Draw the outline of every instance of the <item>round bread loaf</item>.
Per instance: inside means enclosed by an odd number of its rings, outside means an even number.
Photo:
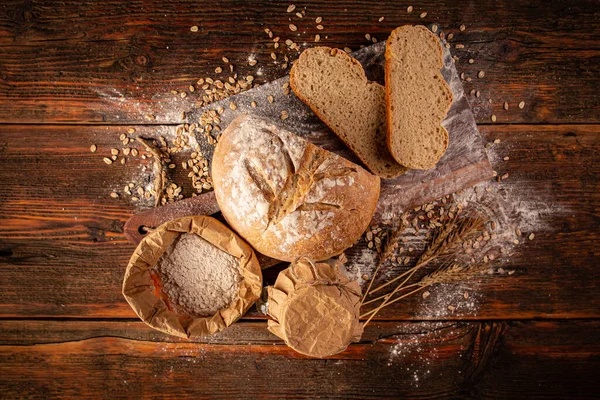
[[[380,179],[352,162],[320,148],[265,120],[247,115],[240,115],[226,128],[220,138],[213,157],[212,174],[217,202],[227,222],[259,252],[279,260],[292,261],[301,255],[315,260],[323,260],[339,254],[354,243],[366,229],[373,215],[379,195]]]

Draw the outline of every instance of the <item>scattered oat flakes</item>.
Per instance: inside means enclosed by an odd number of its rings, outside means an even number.
[[[368,32],[366,35],[365,33],[365,38],[369,41],[371,40],[371,36]]]
[[[111,158],[105,157],[104,156],[103,160],[105,163],[109,165],[112,164],[113,160],[109,159]]]
[[[461,31],[465,31],[466,27],[463,23],[462,26],[461,24],[459,28],[460,30]]]
[[[463,49],[466,47],[462,44],[456,44],[455,47],[457,49]]]
[[[254,101],[251,102],[251,107],[256,108],[257,107],[257,103]]]
[[[293,12],[296,8],[297,7],[293,4],[292,4],[288,6],[287,11],[289,13]]]
[[[272,104],[274,101],[274,99],[272,95],[268,95],[267,98],[268,102]]]
[[[528,237],[529,240],[533,240],[535,238],[535,234],[534,233],[530,233],[530,235]]]
[[[502,141],[501,140],[497,138],[497,139],[494,140],[494,144],[498,144]]]
[[[303,18],[303,15],[299,12],[298,11],[295,15],[299,18]]]
[[[463,297],[466,299],[470,298],[469,297],[469,293],[468,292],[464,292]]]
[[[322,17],[318,17],[315,19],[315,23],[320,24],[322,21]]]
[[[413,6],[409,6],[408,8],[407,6],[407,13],[411,13],[413,10]]]
[[[273,60],[276,60],[277,58],[276,54],[273,52],[272,51],[270,55]]]
[[[297,31],[297,26],[293,24],[289,24],[289,29],[294,32]]]
[[[427,12],[424,12],[420,14],[420,18],[425,18],[427,16]]]
[[[509,109],[509,105],[508,102],[505,101],[503,105],[504,110],[508,110]]]
[[[318,25],[315,27],[319,30],[323,30],[324,29],[323,25]]]
[[[448,310],[452,312],[456,310],[456,307],[451,305],[450,305],[446,308],[448,308]]]
[[[190,29],[191,32],[198,32],[199,29],[198,26],[192,26]]]
[[[492,115],[491,118],[492,122],[496,122],[497,118],[496,115]]]
[[[505,161],[507,161],[511,158],[508,156],[507,156],[503,157],[504,162]]]
[[[321,37],[320,36],[319,34],[316,34],[314,40],[314,42],[319,42]]]
[[[344,48],[343,50],[347,53],[351,53],[352,51],[352,49],[348,47],[344,47]]]
[[[454,36],[453,33],[449,33],[447,36],[447,40],[452,40]]]
[[[422,298],[424,299],[428,298],[430,296],[430,292],[429,291],[425,291],[424,293],[423,291]]]
[[[382,22],[383,21],[385,17],[383,16],[379,18],[378,21],[378,22]]]
[[[119,196],[119,194],[115,192],[111,192],[110,195],[110,197],[114,198],[118,198]]]
[[[485,73],[482,69],[481,71],[479,71],[477,76],[479,77],[477,78],[483,78],[485,75]]]
[[[518,104],[518,108],[521,109],[523,109],[525,105],[525,103],[526,102],[522,101]]]
[[[468,61],[469,64],[472,64],[476,61],[472,58],[470,58]]]
[[[508,178],[509,176],[509,174],[508,173],[504,173],[506,174],[502,175],[501,179],[504,180]]]
[[[438,29],[438,26],[435,24],[433,24],[431,29],[433,33],[436,33]]]
[[[95,153],[97,149],[97,146],[94,144],[93,143],[90,147],[90,151],[93,153]]]
[[[282,111],[281,112],[280,119],[282,120],[286,120],[289,116],[288,112],[284,110]]]

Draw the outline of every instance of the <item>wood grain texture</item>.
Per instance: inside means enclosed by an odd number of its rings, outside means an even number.
[[[123,223],[139,205],[123,197],[114,200],[108,196],[110,192],[141,176],[143,181],[151,182],[151,174],[140,172],[140,160],[130,160],[124,165],[105,165],[102,160],[127,127],[109,126],[1,126],[0,164],[13,166],[0,172],[0,317],[34,317],[135,318],[120,292],[124,268],[133,249],[122,234]],[[499,184],[499,188],[539,208],[535,241],[527,241],[504,268],[517,271],[511,276],[489,276],[459,285],[436,287],[429,299],[413,298],[382,311],[380,319],[513,319],[536,318],[599,318],[599,299],[593,295],[598,284],[595,261],[600,255],[597,245],[600,204],[598,125],[530,126],[499,125],[482,127],[487,141],[502,139],[494,148],[493,164],[500,175],[510,171],[510,177]],[[167,132],[174,127],[139,127],[137,133],[150,136]],[[172,179],[189,189],[189,179],[176,168]],[[273,282],[278,269],[267,273],[266,282]],[[91,154],[88,146],[93,142],[99,146],[97,153]],[[472,296],[468,302],[461,297],[465,290]],[[458,307],[453,313],[446,308],[451,303]],[[500,161],[505,154],[511,156],[509,161]],[[44,140],[26,140],[28,136]],[[153,205],[150,199],[145,206]]]
[[[289,1],[223,1],[219,2],[180,0],[165,3],[159,0],[124,2],[115,0],[96,2],[65,1],[61,2],[7,0],[0,5],[0,121],[16,123],[175,123],[180,121],[181,111],[191,110],[198,94],[182,99],[171,94],[171,90],[184,90],[200,77],[215,76],[214,68],[222,65],[221,56],[227,56],[241,75],[255,74],[258,82],[274,79],[287,73],[278,64],[284,54],[296,56],[296,52],[278,49],[278,63],[270,59],[272,43],[262,29],[268,27],[283,39],[292,38],[300,44],[312,45],[315,34],[320,33],[323,45],[355,48],[368,44],[365,33],[383,41],[392,29],[403,24],[438,24],[441,29],[454,34],[453,51],[460,59],[457,65],[473,81],[465,83],[465,90],[478,89],[482,97],[471,97],[478,122],[489,122],[492,113],[497,114],[499,122],[554,123],[599,122],[600,101],[597,89],[600,77],[599,20],[600,5],[595,0],[545,1],[448,2],[420,1],[409,15],[405,3],[354,1],[303,2],[307,15],[301,19],[285,12]],[[247,65],[248,55],[255,55],[259,62],[254,69]],[[322,16],[324,29],[319,32],[313,19]],[[287,27],[291,21],[300,27],[294,35]],[[145,114],[156,114],[156,121],[146,120]],[[515,106],[521,101],[527,102],[524,111]],[[502,111],[503,101],[509,101],[509,111]],[[468,27],[463,33],[457,29],[460,23]],[[486,78],[478,79],[476,73],[483,70]],[[200,26],[197,33],[189,31],[192,25]],[[464,49],[454,48],[457,43],[465,45]],[[426,10],[427,17],[418,18]]]
[[[149,329],[142,322],[78,321],[0,321],[0,386],[7,397],[43,397],[64,396],[83,397],[124,396],[255,398],[360,398],[393,397],[432,398],[436,397],[481,398],[495,397],[510,398],[544,397],[555,398],[583,398],[596,396],[595,372],[600,360],[598,321],[573,321],[519,322],[427,322],[405,323],[381,322],[369,326],[360,343],[353,344],[343,353],[323,360],[311,359],[294,352],[266,330],[264,322],[241,322],[214,337],[190,341],[170,337]]]

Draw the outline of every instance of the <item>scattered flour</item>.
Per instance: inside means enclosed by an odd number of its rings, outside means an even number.
[[[177,312],[198,317],[210,316],[222,309],[226,308],[237,299],[241,275],[239,269],[239,261],[231,255],[226,253],[195,234],[184,234],[174,241],[161,258],[155,267],[160,277],[162,284],[162,289]]]

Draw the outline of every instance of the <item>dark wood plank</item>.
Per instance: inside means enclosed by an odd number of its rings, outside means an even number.
[[[118,137],[127,127],[85,126],[2,126],[0,130],[0,164],[12,166],[0,170],[0,317],[61,316],[95,318],[136,318],[120,293],[124,268],[133,249],[122,234],[122,224],[137,207],[126,198],[112,199],[108,194],[140,175],[140,161],[130,160],[125,166],[104,164],[101,159],[118,141]],[[415,297],[383,311],[380,319],[511,319],[534,318],[594,318],[600,316],[598,296],[590,296],[598,285],[597,260],[600,255],[597,244],[600,203],[598,125],[560,126],[499,126],[483,126],[482,131],[490,142],[497,138],[503,140],[493,149],[493,164],[500,175],[510,171],[510,177],[498,185],[498,190],[513,194],[532,207],[539,207],[535,240],[526,242],[504,268],[516,270],[514,275],[486,276],[468,283],[435,288],[427,302]],[[146,135],[163,133],[173,127],[141,127],[137,132]],[[189,179],[175,168],[174,180],[189,189]],[[96,154],[90,153],[88,147],[94,141],[100,148]],[[267,282],[273,282],[277,271],[267,271]],[[467,301],[462,297],[466,290],[472,295]],[[458,306],[454,313],[447,309],[448,305]],[[510,155],[510,161],[500,161],[504,155]]]
[[[360,343],[352,344],[345,352],[324,360],[311,359],[295,353],[265,329],[265,323],[242,322],[214,337],[190,341],[169,337],[151,330],[139,322],[130,323],[101,321],[0,321],[0,380],[4,397],[43,396],[149,396],[165,398],[183,397],[272,398],[364,398],[408,396],[412,398],[465,397],[525,398],[529,397],[568,398],[594,397],[596,393],[595,374],[600,360],[599,321],[573,321],[535,322],[456,322],[377,323],[369,327]]]
[[[595,0],[511,1],[481,2],[468,6],[460,2],[421,1],[409,15],[404,3],[355,1],[303,2],[297,9],[306,8],[306,18],[300,19],[286,12],[289,1],[256,1],[251,3],[231,0],[218,2],[179,0],[166,3],[158,0],[131,3],[114,0],[98,2],[64,1],[60,2],[8,0],[0,5],[0,121],[19,123],[150,123],[143,115],[156,114],[158,124],[179,122],[181,113],[192,108],[199,92],[183,100],[171,94],[170,90],[184,90],[200,77],[213,76],[215,67],[224,66],[221,57],[227,55],[241,75],[255,74],[258,82],[274,79],[286,73],[270,57],[272,43],[262,29],[268,27],[277,35],[311,46],[315,34],[321,33],[323,45],[357,48],[367,44],[366,32],[383,41],[392,29],[403,24],[434,23],[455,36],[451,44],[465,44],[465,49],[452,49],[459,58],[458,69],[474,80],[465,84],[465,90],[481,90],[481,97],[472,99],[478,122],[488,122],[492,113],[497,114],[499,122],[600,122],[599,76],[600,6]],[[247,66],[247,57],[255,54],[260,63],[254,68]],[[317,30],[314,18],[323,17],[324,31]],[[290,18],[300,28],[294,35],[288,28]],[[295,58],[295,52],[278,49],[279,61],[285,53]],[[524,111],[515,107],[522,99],[527,103]],[[510,103],[510,111],[501,111],[504,100]],[[483,69],[486,78],[478,79],[475,75]],[[468,27],[463,33],[457,29],[462,23]],[[192,25],[200,26],[199,32],[190,32]],[[426,10],[427,17],[418,18]]]

